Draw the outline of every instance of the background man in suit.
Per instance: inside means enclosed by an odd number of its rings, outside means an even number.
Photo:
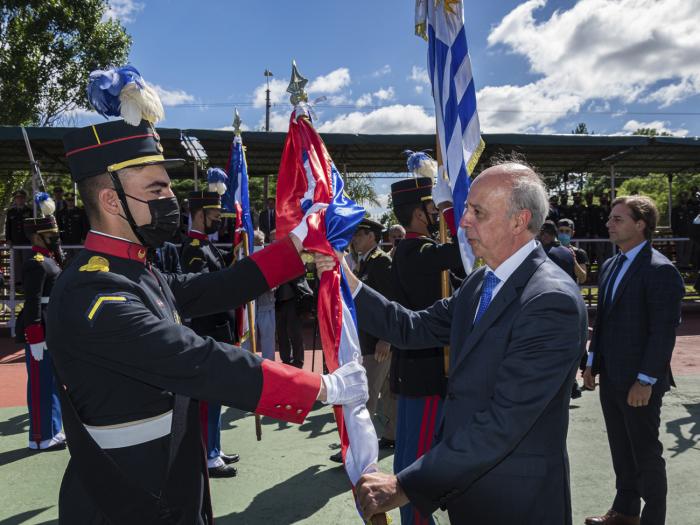
[[[576,283],[551,261],[534,239],[548,212],[547,196],[541,179],[529,168],[521,164],[507,163],[484,170],[472,183],[465,212],[460,223],[475,254],[483,258],[487,265],[473,272],[451,297],[437,302],[425,311],[413,312],[386,300],[351,277],[360,328],[407,349],[450,345],[450,373],[437,444],[413,464],[394,475],[378,473],[363,476],[357,486],[362,511],[366,517],[410,502],[426,515],[440,507],[447,508],[452,523],[567,525],[571,523],[567,443],[569,390],[587,337],[587,312]],[[316,257],[320,271],[332,267],[320,257]]]
[[[271,242],[270,233],[276,229],[275,204],[275,198],[267,198],[267,208],[260,212],[258,224],[260,230],[265,234],[265,242],[267,243]]]
[[[616,495],[611,509],[603,516],[587,518],[586,525],[659,525],[665,522],[667,483],[661,443],[659,439],[660,412],[663,396],[672,383],[670,362],[680,317],[680,304],[685,290],[680,274],[666,257],[651,247],[651,239],[657,223],[658,212],[651,199],[641,196],[620,197],[613,201],[608,226],[610,238],[622,252],[605,262],[601,271],[601,294],[583,382],[589,390],[595,389],[595,375],[600,374],[600,397],[616,478]],[[641,499],[646,502],[640,519]]]

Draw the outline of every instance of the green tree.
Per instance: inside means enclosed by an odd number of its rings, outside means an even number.
[[[655,128],[639,128],[632,134],[635,135],[652,136],[650,137],[658,136],[674,136],[670,133],[665,131],[659,131]]]
[[[668,178],[666,174],[650,174],[646,176],[631,178],[624,181],[617,191],[617,196],[634,195],[646,195],[654,200],[659,210],[660,217],[659,224],[668,226]],[[700,187],[700,174],[679,174],[673,177],[672,191],[673,205],[678,203],[678,195],[684,191],[690,193],[692,187]]]
[[[346,194],[358,204],[363,206],[368,205],[380,206],[377,193],[372,182],[370,173],[353,173],[344,176],[344,190]]]
[[[126,61],[132,40],[118,20],[103,19],[108,5],[107,0],[6,0],[0,4],[0,102],[0,123],[8,125],[54,125],[65,113],[80,107],[87,107],[85,88],[90,71],[115,64],[120,65]]]
[[[587,127],[586,123],[582,122],[577,125],[575,129],[570,132],[573,134],[579,134],[586,135],[590,134],[587,128]]]

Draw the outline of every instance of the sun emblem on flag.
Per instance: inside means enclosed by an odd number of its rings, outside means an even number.
[[[457,15],[458,13],[454,8],[460,4],[460,0],[439,0],[435,0],[435,7],[438,7],[441,1],[444,3],[443,8],[446,14]]]

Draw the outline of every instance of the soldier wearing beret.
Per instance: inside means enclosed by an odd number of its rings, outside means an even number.
[[[397,245],[392,261],[392,283],[396,301],[409,309],[422,310],[441,298],[441,271],[446,270],[462,270],[462,264],[458,246],[454,243],[439,244],[432,236],[438,231],[439,212],[433,199],[433,179],[429,177],[415,177],[391,184],[391,195],[394,212],[399,222],[406,230],[406,237]],[[391,389],[398,397],[398,407],[394,469],[397,473],[431,449],[436,424],[440,419],[446,383],[443,348],[426,349],[420,352],[392,347],[392,360],[390,370]],[[417,511],[410,504],[401,508],[402,524],[416,524]],[[450,205],[447,195],[443,190],[444,197],[436,197],[442,209]],[[454,224],[448,212],[448,223],[454,235]]]
[[[65,154],[92,226],[82,250],[53,287],[47,323],[47,344],[53,354],[71,458],[64,476],[59,497],[59,524],[210,524],[212,517],[197,400],[204,400],[301,423],[317,398],[332,404],[355,404],[367,400],[366,378],[361,365],[349,364],[324,377],[270,361],[208,337],[201,337],[181,323],[183,318],[201,317],[233,308],[305,271],[299,253],[306,234],[306,219],[289,236],[225,270],[203,274],[163,274],[149,263],[148,251],[160,247],[179,227],[179,210],[166,169],[183,163],[182,159],[167,160],[152,122],[164,116],[156,94],[131,65],[117,69],[93,72],[88,90],[90,102],[102,114],[125,118],[70,131],[64,137]]]
[[[183,244],[181,261],[185,273],[205,273],[221,271],[232,264],[233,252],[222,253],[209,239],[209,235],[219,231],[221,224],[221,197],[217,192],[196,191],[189,194],[189,199],[191,218],[191,227]],[[239,460],[238,454],[226,455],[221,449],[221,404],[200,401],[203,436],[207,447],[208,472],[210,477],[233,477],[238,473],[232,464]],[[210,337],[224,343],[233,344],[236,327],[234,309],[205,316],[192,318],[189,326],[201,337]]]
[[[24,335],[28,383],[27,388],[27,403],[29,415],[29,448],[33,450],[53,450],[66,448],[65,437],[61,429],[61,409],[53,373],[52,358],[46,343],[46,322],[48,311],[50,294],[60,273],[62,259],[57,225],[54,217],[50,215],[45,217],[27,218],[24,222],[24,230],[32,245],[31,257],[23,264],[23,280],[25,291],[24,307],[17,324],[17,333]]]

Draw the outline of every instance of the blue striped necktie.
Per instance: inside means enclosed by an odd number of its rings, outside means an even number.
[[[478,310],[474,321],[474,325],[477,323],[486,311],[489,305],[492,300],[493,292],[496,287],[500,282],[500,280],[492,271],[487,271],[482,286]]]
[[[615,263],[613,271],[605,286],[605,293],[604,302],[603,306],[606,307],[610,305],[613,299],[612,295],[614,290],[614,284],[619,275],[622,267],[627,258],[621,251]]]

